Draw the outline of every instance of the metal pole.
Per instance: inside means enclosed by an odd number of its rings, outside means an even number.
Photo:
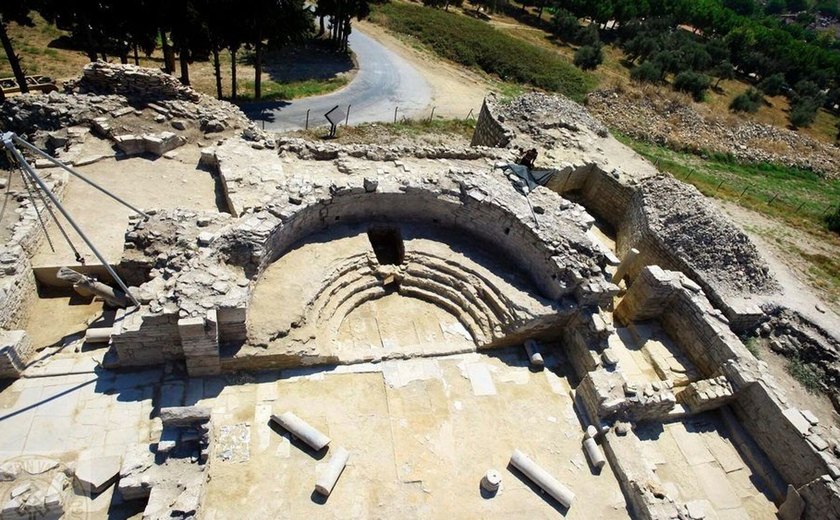
[[[145,219],[150,218],[147,214],[122,199],[74,170],[63,163],[52,157],[41,150],[22,139],[13,133],[10,132],[3,135],[4,144],[8,140],[10,145],[12,140],[16,143],[21,145],[51,162],[97,189],[140,215]]]
[[[434,116],[434,114],[436,107],[434,106],[433,105],[429,119],[429,122],[431,122]]]
[[[395,106],[394,117],[394,123],[398,122],[397,121],[397,116],[398,106]]]
[[[470,112],[468,114],[465,119],[469,119],[472,115],[473,113],[473,109],[470,109]]]
[[[306,113],[305,130],[308,130],[309,117],[310,113],[310,109],[307,109]]]
[[[126,285],[83,232],[52,192],[51,192],[43,181],[34,171],[17,149],[12,145],[12,140],[15,136],[11,133],[3,134],[3,143],[8,150],[13,154],[20,165],[24,169],[56,206],[77,233],[84,241],[107,271],[118,284],[135,306],[139,307],[140,303],[131,293]]]
[[[352,105],[348,103],[348,107],[345,122],[345,126],[347,126],[349,121],[350,110]]]

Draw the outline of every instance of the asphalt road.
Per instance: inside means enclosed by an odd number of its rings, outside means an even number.
[[[414,117],[424,113],[431,100],[431,88],[420,73],[405,60],[356,28],[354,28],[349,39],[350,47],[356,55],[358,70],[352,82],[341,90],[330,94],[289,101],[254,103],[242,107],[247,116],[271,130],[287,130],[303,128],[306,120],[306,111],[310,111],[310,127],[328,125],[324,114],[338,104],[345,113],[350,104],[349,124],[380,121],[393,121],[395,108],[398,107],[398,117]]]

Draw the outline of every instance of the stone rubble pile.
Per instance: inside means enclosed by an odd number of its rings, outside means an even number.
[[[611,127],[635,138],[697,153],[709,151],[729,154],[744,162],[775,162],[790,166],[813,170],[830,178],[838,178],[840,174],[840,150],[826,143],[810,138],[802,133],[750,121],[741,121],[733,125],[720,116],[704,116],[692,107],[690,102],[674,96],[631,96],[617,89],[603,89],[591,93],[587,98],[587,106],[592,113]]]
[[[816,325],[795,312],[782,307],[765,308],[768,319],[759,326],[745,335],[749,338],[756,338],[773,351],[790,359],[796,359],[805,364],[819,379],[836,409],[840,409],[840,342]]]
[[[200,95],[189,87],[184,85],[176,78],[157,69],[143,68],[133,65],[117,65],[99,61],[91,63],[85,66],[81,77],[65,86],[68,91],[75,91],[82,94],[115,94],[128,98],[139,98],[145,101],[169,99],[177,99],[195,102],[199,100]]]
[[[78,125],[91,127],[101,135],[110,138],[125,132],[121,130],[127,125],[146,126],[153,122],[165,129],[183,131],[193,127],[205,133],[221,132],[248,128],[253,125],[235,105],[200,94],[182,85],[174,78],[157,70],[124,65],[116,65],[96,62],[86,66],[81,80],[69,85],[67,93],[53,92],[46,96],[37,94],[15,96],[0,105],[0,129],[36,138],[39,131],[50,131]],[[141,119],[142,123],[130,120],[132,115]]]
[[[698,190],[690,185],[662,176],[641,182],[636,197],[641,197],[643,212],[651,233],[661,239],[667,247],[683,258],[693,268],[716,283],[724,292],[728,289],[731,294],[742,293],[769,293],[778,289],[778,284],[770,273],[769,268],[749,238],[709,203]]]
[[[601,137],[605,137],[609,134],[607,128],[588,113],[586,109],[579,104],[565,97],[534,92],[516,98],[507,102],[500,102],[496,104],[496,114],[500,122],[511,124],[519,130],[528,133],[535,133],[529,129],[536,128],[543,130],[554,128],[565,128],[574,132],[587,130]]]

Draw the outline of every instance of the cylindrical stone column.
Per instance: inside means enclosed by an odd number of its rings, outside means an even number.
[[[499,472],[494,469],[489,469],[483,477],[480,484],[483,489],[491,493],[494,493],[498,491],[501,483],[501,476]]]
[[[321,476],[317,479],[315,487],[316,491],[322,495],[329,496],[337,481],[346,465],[349,458],[349,452],[340,446],[331,457]]]
[[[272,415],[271,419],[277,423],[313,449],[319,451],[330,443],[330,438],[325,435],[301,419],[291,412],[286,412],[280,415]]]
[[[539,350],[539,346],[536,340],[529,339],[525,341],[524,346],[530,362],[532,366],[539,367],[544,367],[544,362],[543,358]]]
[[[511,464],[565,507],[569,508],[575,497],[574,493],[566,487],[519,450],[515,450],[510,460]]]
[[[599,470],[602,469],[606,462],[605,456],[593,438],[587,436],[583,441],[583,447],[592,465]]]
[[[107,328],[90,328],[86,330],[85,335],[85,343],[109,343],[113,330],[114,329],[109,327]]]

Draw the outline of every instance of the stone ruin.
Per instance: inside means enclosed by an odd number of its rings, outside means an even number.
[[[532,93],[505,103],[489,96],[482,107],[470,148],[322,144],[259,132],[233,107],[204,98],[164,77],[140,69],[93,64],[68,93],[4,104],[2,120],[7,128],[26,128],[62,157],[72,157],[74,136],[89,130],[113,142],[119,154],[164,153],[191,135],[177,132],[194,125],[200,132],[235,129],[201,151],[201,166],[217,176],[225,211],[148,211],[150,219],[131,219],[118,269],[142,305],[117,311],[103,364],[110,372],[183,364],[188,380],[294,368],[360,364],[503,349],[527,344],[532,362],[541,354],[565,360],[572,374],[574,407],[587,434],[603,450],[633,517],[658,519],[726,517],[715,502],[684,501],[644,455],[651,430],[715,414],[782,518],[840,518],[840,446],[837,428],[790,404],[784,392],[735,334],[759,329],[769,316],[761,305],[778,294],[779,286],[749,239],[691,187],[663,174],[615,141],[581,106],[562,98]],[[166,455],[179,450],[191,453],[198,467],[208,462],[212,436],[210,411],[184,405],[182,389],[161,388],[160,423],[155,450],[141,446],[123,456],[117,488],[129,499],[152,495],[145,518],[163,514],[167,508],[187,516],[201,508],[202,470],[175,478],[190,464]],[[388,298],[423,301],[453,318],[446,342],[367,346],[344,325],[361,307]],[[33,247],[20,240],[0,253],[3,265],[1,377],[23,377],[33,353],[20,326],[34,287],[26,260]],[[548,182],[525,196],[500,167],[532,147],[540,150],[540,162],[556,169]],[[120,127],[121,113],[139,118],[143,112],[174,130],[152,136]],[[594,233],[596,221],[614,230],[614,245]],[[643,356],[645,370],[639,371],[631,358]]]

